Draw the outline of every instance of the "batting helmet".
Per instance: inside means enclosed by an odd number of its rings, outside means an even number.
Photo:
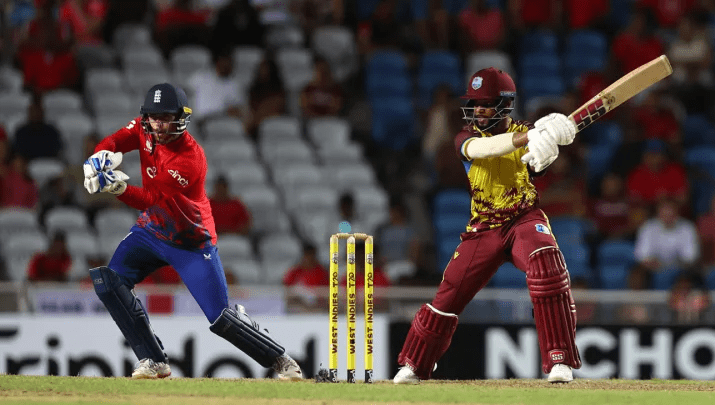
[[[516,87],[512,78],[504,71],[490,67],[478,71],[471,77],[466,94],[460,98],[468,100],[465,107],[462,107],[464,118],[470,125],[475,125],[474,106],[483,105],[487,107],[493,108],[497,111],[493,116],[489,118],[489,125],[479,129],[486,130],[498,124],[499,122],[508,117],[514,108],[514,102],[516,95]]]
[[[147,93],[143,104],[140,110],[141,117],[141,123],[145,131],[155,136],[157,135],[148,121],[149,115],[171,114],[175,116],[175,120],[170,121],[171,126],[167,134],[171,139],[166,139],[164,143],[175,139],[184,133],[190,121],[192,109],[188,107],[188,98],[183,90],[168,83],[162,83],[153,86]]]

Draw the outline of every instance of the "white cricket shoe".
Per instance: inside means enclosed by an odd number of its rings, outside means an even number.
[[[146,358],[139,361],[135,367],[136,367],[132,374],[132,379],[152,379],[165,378],[171,375],[171,370],[169,365],[163,362],[154,362],[152,359]]]
[[[420,379],[414,372],[412,368],[406,365],[401,367],[398,372],[395,376],[393,380],[394,384],[420,384]]]
[[[276,371],[278,379],[285,380],[298,380],[303,379],[302,371],[300,367],[296,361],[286,354],[283,354],[277,358],[272,368]]]
[[[570,366],[563,364],[555,364],[552,368],[550,372],[548,377],[548,381],[552,383],[565,383],[573,381],[573,374],[572,369]]]

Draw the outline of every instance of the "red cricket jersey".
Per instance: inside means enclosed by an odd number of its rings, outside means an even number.
[[[153,145],[152,136],[144,132],[138,116],[126,126],[100,142],[94,152],[105,150],[124,153],[139,149],[143,187],[128,185],[125,192],[116,198],[134,208],[142,211],[137,223],[151,232],[161,239],[186,249],[203,249],[207,242],[216,245],[217,239],[210,203],[205,191],[205,179],[207,171],[207,162],[203,149],[188,132],[177,139],[165,145]]]

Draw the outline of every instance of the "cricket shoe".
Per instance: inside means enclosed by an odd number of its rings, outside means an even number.
[[[555,364],[552,368],[550,372],[548,377],[548,381],[552,383],[567,383],[573,381],[573,374],[572,369],[570,366],[563,364]]]
[[[278,357],[277,357],[273,367],[277,374],[278,379],[285,380],[298,380],[303,379],[302,371],[300,367],[295,360],[286,354],[284,354]]]
[[[135,369],[132,374],[132,379],[152,379],[165,378],[171,375],[171,370],[169,365],[163,362],[154,362],[152,359],[146,358],[138,362]]]

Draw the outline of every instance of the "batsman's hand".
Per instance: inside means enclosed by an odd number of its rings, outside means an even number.
[[[126,181],[130,178],[126,174],[118,170],[108,170],[97,173],[99,174],[84,179],[84,186],[90,194],[95,194],[101,192],[107,192],[116,195],[120,195],[125,191],[127,186]]]
[[[103,150],[92,155],[84,162],[83,169],[85,178],[90,178],[97,175],[101,172],[105,171],[112,170],[119,166],[122,161],[123,154],[120,152],[114,152]]]
[[[556,113],[552,113],[538,120],[534,124],[536,129],[539,129],[546,136],[550,138],[559,145],[568,145],[572,143],[577,132],[577,128],[574,122],[569,119],[564,114]]]
[[[543,131],[535,128],[527,132],[528,142],[527,146],[529,151],[521,157],[521,161],[525,164],[527,164],[533,168],[535,172],[541,172],[553,162],[558,157],[559,151],[558,145]]]

